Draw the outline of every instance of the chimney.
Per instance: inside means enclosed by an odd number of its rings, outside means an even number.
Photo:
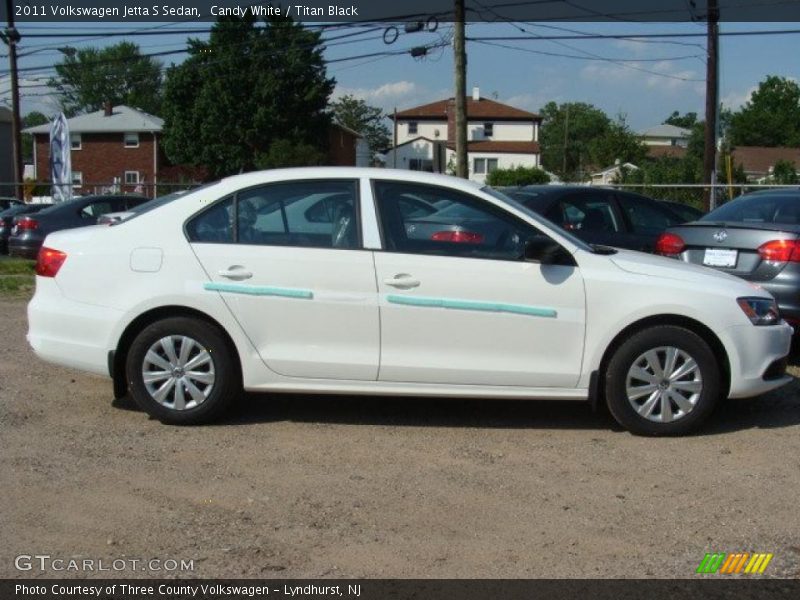
[[[104,116],[109,117],[113,115],[113,105],[111,101],[106,101],[104,104]]]
[[[473,101],[480,101],[480,91],[479,87],[475,86],[477,87],[473,87],[472,93],[472,97]]]

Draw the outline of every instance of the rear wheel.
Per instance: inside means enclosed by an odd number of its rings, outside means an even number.
[[[610,412],[620,424],[635,434],[646,435],[679,435],[687,433],[698,427],[710,414],[719,398],[721,386],[721,371],[719,362],[706,341],[690,330],[675,326],[658,326],[639,331],[626,340],[614,353],[609,362],[605,375],[605,393]]]
[[[150,324],[134,340],[127,355],[126,374],[129,388],[136,403],[149,414],[165,423],[178,424],[197,424],[213,421],[241,394],[241,381],[230,348],[221,332],[214,326],[202,320],[176,316]]]

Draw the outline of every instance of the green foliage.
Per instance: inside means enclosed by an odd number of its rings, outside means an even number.
[[[8,259],[0,260],[0,275],[31,275],[34,273],[35,261],[25,259],[9,258]]]
[[[550,179],[547,173],[541,169],[534,167],[517,166],[507,169],[496,169],[490,172],[486,179],[486,183],[491,186],[520,186],[549,183]]]
[[[372,152],[382,152],[390,146],[390,130],[384,122],[385,116],[381,109],[368,105],[363,99],[358,99],[351,95],[345,95],[332,103],[331,107],[336,120],[341,124],[362,134],[365,138]]]
[[[589,104],[583,103],[566,103],[559,105],[551,101],[542,110],[543,121],[541,133],[542,161],[547,170],[555,172],[565,181],[584,179],[589,166],[600,168],[613,164],[618,159],[624,162],[638,163],[646,155],[646,150],[635,134],[630,129],[621,115],[614,122],[601,110]]]
[[[278,139],[271,143],[266,153],[256,156],[255,167],[264,169],[321,165],[325,160],[327,154],[316,146],[306,143],[298,143],[284,139]]]
[[[49,80],[48,85],[57,91],[63,112],[69,117],[79,113],[99,110],[107,100],[116,105],[125,104],[156,115],[160,111],[161,76],[161,64],[149,57],[142,56],[138,45],[130,42],[121,42],[115,45],[103,48],[88,47],[77,50],[69,49],[61,63],[55,65],[57,75]]]
[[[731,120],[730,137],[732,145],[753,146],[800,146],[800,85],[796,82],[786,78],[774,76],[768,76],[753,93],[749,101],[737,112],[733,114]]]
[[[698,122],[697,118],[698,116],[696,112],[688,112],[683,115],[681,115],[679,111],[673,111],[669,117],[663,121],[663,124],[671,125],[687,129],[691,129]]]
[[[189,58],[180,65],[171,67],[166,74],[162,115],[165,121],[164,142],[167,154],[173,162],[205,166],[213,178],[251,170],[260,165],[280,163],[279,150],[287,151],[286,139],[298,147],[309,146],[323,150],[331,117],[325,110],[336,80],[327,78],[319,32],[307,30],[289,18],[274,17],[264,20],[264,26],[257,26],[253,16],[243,18],[229,17],[217,19],[208,41],[189,40]],[[292,152],[291,161],[296,161],[304,152]]]
[[[774,183],[781,184],[792,185],[800,183],[800,179],[796,170],[795,163],[784,159],[777,161],[773,168],[772,177]]]
[[[22,129],[44,124],[49,122],[48,117],[42,113],[37,111],[33,111],[22,117],[21,122]],[[23,159],[32,161],[33,157],[33,134],[21,134],[22,146],[22,151]]]

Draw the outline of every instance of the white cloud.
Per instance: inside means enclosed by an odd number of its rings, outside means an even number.
[[[726,108],[736,111],[746,103],[751,97],[753,92],[757,90],[759,86],[752,86],[743,91],[732,91],[725,95],[721,100],[722,105]]]
[[[22,115],[35,111],[41,112],[48,116],[56,113],[59,109],[58,97],[45,84],[47,78],[31,79],[23,77],[19,79],[20,109]],[[0,77],[0,105],[11,108],[11,84],[10,77]]]
[[[610,63],[593,63],[586,66],[580,72],[581,77],[585,80],[597,83],[630,84],[638,84],[651,89],[673,92],[691,89],[696,93],[703,93],[704,89],[700,81],[701,77],[697,71],[687,68],[678,68],[674,61],[661,61],[654,63],[644,63],[636,62],[620,64]]]
[[[381,108],[385,111],[390,111],[395,107],[402,109],[430,102],[451,96],[453,94],[446,89],[431,90],[411,81],[401,80],[401,81],[386,83],[377,87],[371,88],[362,87],[354,88],[343,86],[337,86],[333,94],[333,100],[346,95],[351,95]]]

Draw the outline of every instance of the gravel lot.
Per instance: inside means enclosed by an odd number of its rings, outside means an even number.
[[[796,383],[756,400],[726,402],[700,436],[680,439],[643,439],[618,430],[606,414],[594,414],[583,404],[295,396],[248,396],[224,424],[199,428],[168,427],[149,419],[128,401],[112,402],[109,381],[41,363],[25,343],[25,298],[0,299],[3,335],[0,350],[0,532],[0,577],[86,576],[82,573],[15,571],[14,557],[23,553],[110,561],[122,558],[194,559],[193,577],[691,577],[706,551],[756,551],[776,553],[766,575],[800,577],[800,385]],[[166,575],[128,570],[118,576]]]

